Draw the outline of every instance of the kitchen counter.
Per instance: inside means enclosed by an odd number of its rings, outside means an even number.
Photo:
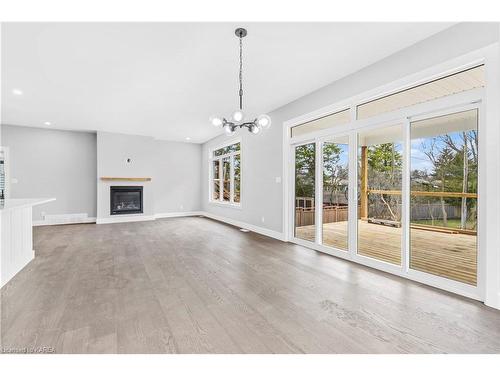
[[[5,199],[3,206],[0,206],[1,220],[0,242],[1,246],[0,253],[0,287],[2,287],[35,257],[32,236],[33,231],[32,218],[32,207],[38,205],[48,203],[55,200],[55,198],[39,198],[37,199]]]

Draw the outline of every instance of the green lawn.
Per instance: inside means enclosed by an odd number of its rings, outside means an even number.
[[[424,219],[422,220],[412,220],[411,222],[415,224],[430,225],[439,226],[444,227],[445,226],[442,220],[438,219],[434,220],[434,224],[431,219]],[[454,228],[460,228],[460,219],[448,219],[447,222],[447,227]],[[472,229],[473,227],[473,223],[469,222],[467,222],[467,226],[466,224],[467,229]]]

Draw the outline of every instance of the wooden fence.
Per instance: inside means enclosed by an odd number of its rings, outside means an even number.
[[[348,221],[348,206],[324,206],[323,209],[323,223],[328,223],[344,221]],[[297,207],[295,213],[295,224],[297,227],[309,225],[313,225],[314,223],[315,210],[314,207],[308,208]]]

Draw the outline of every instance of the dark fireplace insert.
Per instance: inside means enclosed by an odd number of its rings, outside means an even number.
[[[127,214],[132,214],[143,213],[143,186],[110,186],[110,215]]]

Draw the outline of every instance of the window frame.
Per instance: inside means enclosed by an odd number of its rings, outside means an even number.
[[[494,278],[486,272],[489,264],[498,260],[500,256],[492,251],[495,241],[486,234],[500,218],[496,212],[485,210],[484,199],[478,198],[478,221],[482,221],[478,228],[477,248],[478,254],[478,282],[476,287],[463,287],[456,282],[436,276],[423,275],[413,270],[406,271],[382,262],[369,260],[355,254],[345,254],[332,248],[294,238],[293,223],[294,176],[292,172],[294,163],[293,151],[295,146],[302,143],[321,142],[331,136],[343,133],[349,133],[351,147],[349,172],[350,186],[349,199],[354,203],[356,199],[356,154],[358,142],[356,134],[363,129],[383,127],[402,122],[405,129],[405,145],[409,144],[409,123],[417,118],[444,113],[454,112],[459,108],[463,110],[469,107],[479,107],[479,131],[483,134],[480,138],[481,160],[478,173],[479,195],[486,196],[486,191],[494,192],[496,185],[487,186],[484,179],[486,169],[495,175],[494,168],[483,161],[488,159],[494,163],[494,151],[485,146],[486,139],[497,136],[500,130],[485,127],[485,123],[495,123],[498,118],[497,111],[490,106],[486,107],[484,102],[495,102],[500,92],[494,84],[500,73],[497,67],[498,59],[498,46],[488,46],[433,66],[326,106],[285,121],[283,128],[283,205],[284,239],[288,241],[361,264],[475,299],[481,300],[490,305],[497,306],[497,290],[494,284]],[[475,67],[484,64],[486,71],[486,86],[451,95],[361,120],[356,117],[356,109],[357,105],[452,74]],[[351,123],[332,129],[321,130],[296,137],[291,137],[290,128],[347,108],[351,109]],[[357,249],[357,230],[354,219],[350,228],[349,242],[353,249]],[[410,177],[405,170],[405,185],[403,189],[405,196],[410,193],[406,181]],[[405,166],[409,161],[409,149],[406,145],[404,152]],[[353,204],[350,205],[349,217],[357,217]],[[403,237],[407,248],[409,238]],[[409,212],[403,212],[406,221]]]
[[[241,208],[242,197],[241,194],[241,190],[242,172],[241,163],[242,145],[241,138],[236,138],[226,142],[222,143],[210,148],[208,160],[209,168],[209,192],[208,201],[210,204],[214,204],[237,208]],[[230,197],[229,201],[224,201],[224,181],[223,177],[224,173],[223,166],[223,160],[229,157],[230,161]],[[240,197],[239,202],[234,202],[235,192],[235,184],[234,159],[238,154],[240,158]],[[219,163],[219,174],[218,178],[219,182],[219,195],[218,199],[214,199],[214,182],[215,178],[213,174],[214,161]],[[219,149],[238,144],[239,143],[241,148],[237,151],[233,151],[215,156],[214,153]]]

